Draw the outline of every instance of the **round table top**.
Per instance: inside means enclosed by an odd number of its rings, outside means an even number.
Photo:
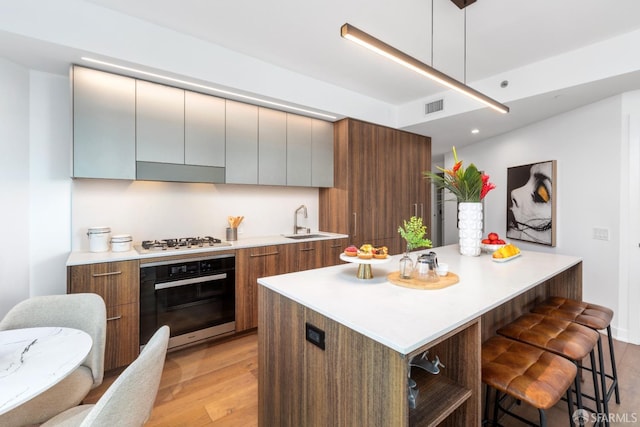
[[[54,385],[66,377],[82,363],[92,348],[92,339],[86,332],[77,329],[58,327],[37,327],[30,328],[6,330],[0,331],[0,414],[4,413],[31,399]]]

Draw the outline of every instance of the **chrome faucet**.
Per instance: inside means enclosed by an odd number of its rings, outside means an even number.
[[[297,233],[301,230],[306,230],[306,234],[310,232],[310,229],[305,227],[299,226],[297,224],[297,220],[298,214],[302,209],[304,217],[305,218],[309,217],[308,216],[307,212],[307,208],[305,205],[301,205],[295,210],[294,215],[294,234],[299,234]]]

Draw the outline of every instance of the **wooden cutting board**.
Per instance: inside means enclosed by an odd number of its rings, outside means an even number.
[[[400,272],[398,271],[387,274],[387,280],[395,285],[414,289],[431,290],[441,289],[455,284],[459,282],[459,277],[454,273],[450,272],[445,276],[439,276],[438,280],[434,282],[428,282],[414,278],[406,279],[400,277]]]

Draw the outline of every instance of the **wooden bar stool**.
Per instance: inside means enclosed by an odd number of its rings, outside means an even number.
[[[591,329],[568,320],[560,319],[534,313],[529,313],[521,316],[497,331],[497,334],[529,344],[563,357],[574,363],[576,368],[589,370],[592,374],[594,393],[593,397],[587,395],[582,392],[579,377],[575,382],[576,396],[578,409],[583,409],[582,396],[595,400],[596,409],[591,411],[599,415],[602,411],[597,372],[595,354],[599,334]],[[585,368],[582,364],[582,360],[588,355],[590,356],[591,368]]]
[[[488,408],[490,388],[496,389],[496,396],[492,424],[497,427],[498,414],[500,410],[517,419],[530,425],[536,425],[503,407],[499,405],[505,396],[501,397],[500,393],[526,403],[538,409],[539,414],[540,426],[546,426],[546,410],[554,406],[566,392],[569,411],[570,425],[575,425],[572,418],[573,408],[571,393],[571,385],[576,379],[577,368],[573,363],[562,357],[534,346],[500,336],[494,336],[482,344],[482,380],[487,386],[485,401],[485,422],[489,422],[488,417]]]
[[[610,356],[611,375],[606,373],[600,336],[597,344],[598,348],[601,379],[601,386],[603,393],[604,411],[608,414],[608,404],[613,391],[615,394],[615,400],[618,405],[620,401],[619,385],[612,334],[610,324],[614,314],[612,310],[606,307],[598,305],[574,300],[561,297],[551,297],[531,309],[533,312],[564,319],[570,320],[577,323],[598,331],[606,329]],[[606,380],[608,377],[612,382],[609,388],[607,387]]]

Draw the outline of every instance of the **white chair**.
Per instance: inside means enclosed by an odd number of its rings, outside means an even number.
[[[56,295],[33,297],[19,303],[11,309],[0,322],[0,330],[52,326],[67,327],[83,330],[91,336],[93,344],[85,362],[64,379],[48,390],[29,401],[0,416],[0,426],[9,427],[41,423],[66,410],[80,404],[90,391],[102,383],[104,371],[104,356],[106,336],[106,308],[103,299],[97,294],[82,293],[76,294]]]
[[[40,427],[71,427],[75,426],[88,427],[140,427],[149,419],[159,387],[167,349],[170,331],[168,326],[162,326],[153,335],[136,360],[127,367],[107,390],[95,405],[82,405],[68,410],[56,416]]]

